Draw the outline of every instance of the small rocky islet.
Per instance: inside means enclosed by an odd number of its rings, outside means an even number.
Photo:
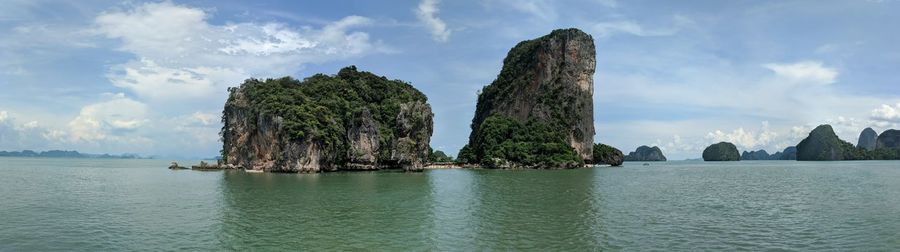
[[[634,152],[630,152],[624,159],[626,161],[654,162],[663,161],[667,161],[667,158],[663,154],[661,149],[657,146],[651,147],[644,145],[637,148]]]
[[[625,160],[625,155],[624,157],[623,152],[616,148],[605,144],[598,143],[593,145],[593,158],[594,164],[605,165],[617,166],[621,166]]]
[[[727,142],[720,142],[709,146],[703,151],[702,155],[703,161],[740,161],[741,157],[735,145],[731,143]]]

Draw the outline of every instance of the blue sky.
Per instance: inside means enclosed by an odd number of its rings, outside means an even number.
[[[0,0],[0,139],[0,150],[38,149],[76,149],[84,152],[133,153],[171,157],[210,157],[222,147],[218,140],[219,119],[227,88],[249,77],[309,76],[315,73],[333,73],[347,65],[410,82],[428,96],[436,117],[432,146],[454,153],[467,142],[477,91],[495,78],[507,51],[519,41],[542,36],[557,28],[577,27],[593,35],[597,48],[597,69],[595,77],[595,140],[630,152],[640,145],[659,145],[671,159],[696,158],[707,144],[731,140],[742,150],[765,149],[771,153],[797,143],[817,124],[831,123],[842,138],[855,143],[862,128],[873,127],[879,132],[900,124],[900,85],[896,76],[900,65],[899,1],[656,1],[578,0],[384,1],[72,1]]]

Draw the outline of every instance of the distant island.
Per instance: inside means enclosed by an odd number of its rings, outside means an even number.
[[[797,146],[798,153],[797,160],[804,161],[829,161],[852,160],[900,160],[900,131],[891,129],[879,134],[875,139],[875,145],[872,149],[871,138],[874,131],[869,128],[863,130],[860,141],[856,146],[839,138],[830,125],[825,124],[817,127],[802,141]]]
[[[750,151],[743,151],[741,155],[741,160],[796,160],[797,158],[796,154],[798,149],[794,146],[791,146],[784,149],[783,151],[779,151],[773,154],[770,154],[764,150]]]
[[[662,151],[659,147],[655,146],[651,147],[644,145],[637,148],[634,152],[630,152],[627,156],[624,157],[625,161],[639,161],[644,162],[667,161],[667,158],[663,155]]]
[[[618,149],[614,147],[604,144],[598,143],[593,145],[593,155],[592,159],[594,164],[601,165],[621,166],[625,160],[625,157],[622,152]]]
[[[59,150],[53,150],[37,152],[30,150],[24,150],[22,151],[0,151],[0,157],[29,157],[52,158],[94,158],[117,159],[152,159],[152,157],[146,157],[135,154],[121,154],[117,155],[105,154],[93,154],[81,153],[77,151]]]
[[[708,146],[703,152],[702,157],[704,161],[740,161],[741,157],[735,145],[729,142],[721,142]]]
[[[765,150],[751,151],[744,151],[741,155],[737,155],[737,150],[732,143],[724,142],[713,145],[704,150],[703,155],[704,160],[709,161],[769,160],[825,161],[860,160],[900,160],[900,131],[892,129],[887,130],[878,135],[872,128],[867,128],[862,131],[857,146],[838,138],[831,125],[823,124],[812,130],[796,147],[792,146],[774,154],[768,154]]]

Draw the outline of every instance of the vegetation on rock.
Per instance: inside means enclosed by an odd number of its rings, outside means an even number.
[[[735,145],[731,143],[727,142],[721,142],[712,145],[706,148],[703,152],[702,156],[704,161],[740,161],[741,157]]]
[[[613,166],[621,166],[624,160],[624,156],[622,152],[618,149],[611,146],[599,143],[595,143],[593,149],[593,158],[594,164],[607,164]]]
[[[439,150],[435,151],[433,149],[429,148],[430,154],[429,152],[428,161],[430,163],[441,163],[454,162],[454,158]]]
[[[656,146],[651,147],[647,146],[639,146],[634,152],[630,152],[626,157],[625,155],[625,161],[667,161],[666,157],[663,154],[660,148]]]
[[[419,143],[406,143],[410,141],[425,141],[426,147],[431,134],[431,115],[426,96],[408,83],[400,80],[392,80],[368,72],[358,71],[354,65],[340,70],[336,75],[316,74],[301,81],[290,77],[262,80],[249,78],[238,88],[229,88],[231,95],[226,103],[222,132],[224,146],[222,156],[227,161],[237,155],[244,161],[266,157],[277,163],[285,155],[316,155],[317,160],[309,161],[313,166],[328,165],[342,166],[356,155],[350,150],[375,150],[373,154],[379,163],[389,160],[396,161],[397,156],[415,156],[420,154],[404,154],[403,152],[417,151]],[[272,138],[268,140],[259,140],[260,144],[282,144],[281,152],[290,149],[307,153],[273,153],[264,155],[239,145],[249,143],[236,143],[242,137]],[[351,147],[350,135],[356,135],[366,146]],[[268,131],[267,127],[276,127],[277,136],[259,136]],[[424,162],[428,153],[426,148],[422,148],[421,158]],[[297,146],[287,146],[285,142],[309,143]],[[366,137],[375,137],[370,142]],[[237,124],[244,128],[236,129]],[[411,139],[397,139],[403,137]]]
[[[797,146],[797,160],[804,161],[820,161],[843,160],[859,160],[868,159],[865,149],[856,147],[852,144],[838,138],[831,126],[827,125],[820,125],[810,132],[808,137],[802,140]]]
[[[520,167],[505,167],[509,165],[522,165],[533,168],[562,167],[574,167],[581,164],[582,160],[568,144],[565,140],[565,135],[550,125],[534,120],[524,124],[503,116],[496,115],[488,118],[482,123],[477,138],[472,141],[475,145],[471,146],[465,146],[459,155],[462,160],[470,162],[475,159],[489,168],[522,168]]]

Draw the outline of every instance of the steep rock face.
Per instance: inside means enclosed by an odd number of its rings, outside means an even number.
[[[367,107],[359,111],[354,113],[352,121],[347,133],[350,145],[348,153],[349,160],[347,168],[351,170],[372,170],[377,168],[377,157],[380,145],[379,140],[380,136],[378,132],[377,124],[372,117],[371,113]]]
[[[781,153],[779,160],[797,160],[797,147],[793,146],[791,146],[784,149]]]
[[[859,151],[850,143],[842,140],[836,135],[832,127],[827,125],[820,125],[810,132],[809,136],[800,142],[797,146],[797,160],[802,161],[824,161],[847,160],[852,160],[861,159]]]
[[[388,161],[391,165],[398,166],[406,170],[422,171],[429,155],[430,141],[422,141],[430,138],[433,132],[433,115],[429,104],[419,101],[405,103],[400,105],[400,111],[397,116],[395,129],[397,129],[392,148],[391,157]]]
[[[796,147],[792,146],[786,148],[782,151],[777,152],[769,156],[769,160],[797,160],[796,155],[797,151]]]
[[[598,143],[593,146],[593,158],[594,164],[607,164],[613,166],[621,166],[624,160],[624,156],[622,152],[616,148],[608,145]]]
[[[382,77],[366,72],[358,72],[355,67],[348,67],[341,70],[336,76],[318,75],[299,81],[289,78],[261,80],[249,79],[239,87],[229,89],[230,95],[223,111],[223,127],[221,133],[223,141],[222,155],[226,164],[248,169],[275,172],[315,172],[345,170],[364,170],[398,168],[411,171],[421,170],[427,157],[432,129],[433,115],[424,95],[407,83]]]
[[[741,157],[735,145],[731,143],[727,142],[721,142],[712,145],[706,148],[703,152],[702,156],[705,161],[740,161]]]
[[[630,152],[625,158],[625,161],[641,161],[645,162],[650,161],[667,161],[666,157],[662,153],[661,149],[656,146],[652,147],[646,146],[639,146],[634,152]]]
[[[742,152],[741,159],[742,160],[768,160],[772,159],[770,155],[764,150],[759,150],[757,151],[752,151],[748,152],[746,151]]]
[[[877,149],[900,149],[900,130],[889,129],[885,131],[877,137],[877,141],[876,146]]]
[[[577,29],[561,29],[536,39],[521,42],[511,49],[504,61],[503,68],[495,81],[483,89],[479,96],[469,142],[466,151],[472,153],[471,160],[480,163],[489,163],[496,159],[520,164],[525,167],[540,168],[567,168],[591,160],[594,134],[593,119],[593,76],[596,64],[594,42],[591,36]],[[509,120],[524,127],[541,132],[535,137],[526,137],[508,136],[512,139],[524,139],[515,143],[507,144],[520,146],[523,151],[538,155],[538,160],[545,159],[549,162],[522,159],[506,155],[496,155],[490,142],[491,137],[483,131],[497,128],[485,122],[510,124]],[[537,143],[548,141],[552,144],[561,143],[574,150],[574,163],[570,161],[568,150],[562,150],[555,146],[547,147],[552,150],[538,150]],[[520,131],[515,133],[535,135],[534,132]],[[492,122],[489,118],[499,118]],[[548,155],[558,158],[546,157]]]
[[[270,171],[295,172],[308,172],[329,171],[337,169],[333,164],[323,161],[330,159],[325,154],[321,146],[308,139],[300,141],[293,141],[283,129],[283,117],[259,113],[252,109],[246,94],[241,88],[232,89],[229,100],[224,108],[223,123],[226,125],[222,132],[224,143],[222,154],[227,163],[247,169]]]
[[[876,147],[876,142],[879,135],[871,128],[865,128],[861,133],[858,141],[857,148],[862,148],[872,152]]]

